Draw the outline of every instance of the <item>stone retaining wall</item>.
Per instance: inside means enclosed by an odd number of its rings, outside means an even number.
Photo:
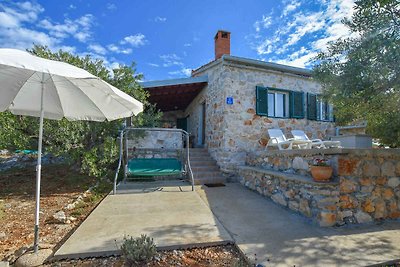
[[[241,167],[239,171],[240,182],[247,187],[258,192],[263,195],[269,197],[277,203],[311,218],[322,226],[328,226],[369,222],[400,218],[400,149],[332,149],[328,150],[303,150],[281,151],[268,151],[263,154],[259,153],[248,154],[246,162],[253,167]],[[315,157],[329,159],[334,169],[334,178],[332,183],[322,184],[313,182],[308,167]]]

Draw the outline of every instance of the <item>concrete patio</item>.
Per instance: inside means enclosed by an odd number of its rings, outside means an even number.
[[[268,266],[366,266],[400,259],[400,221],[386,222],[380,225],[368,225],[324,228],[311,224],[307,219],[284,208],[236,183],[229,183],[224,187],[213,187],[197,186],[194,193],[186,183],[161,181],[157,183],[142,183],[120,186],[117,196],[109,195],[103,201],[55,254],[55,258],[69,258],[102,256],[118,254],[117,245],[125,235],[136,236],[146,234],[153,237],[159,249],[169,249],[222,244],[234,241],[238,246],[250,259]]]
[[[400,259],[400,222],[386,222],[380,225],[365,225],[350,227],[333,227],[323,228],[312,224],[303,217],[281,207],[269,200],[247,189],[239,184],[231,183],[224,187],[211,188],[203,187],[197,191],[223,225],[231,235],[240,249],[252,260],[257,259],[257,263],[261,263],[267,266],[365,266]]]
[[[117,195],[108,195],[71,236],[54,255],[56,259],[69,258],[104,256],[118,254],[118,246],[125,235],[136,237],[145,234],[153,238],[158,248],[163,249],[186,248],[184,247],[223,244],[231,242],[231,238],[196,192],[191,191],[191,185],[178,181],[162,181],[120,185]]]

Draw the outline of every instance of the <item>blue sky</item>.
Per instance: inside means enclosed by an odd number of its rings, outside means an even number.
[[[190,75],[190,71],[214,59],[214,36],[218,29],[231,31],[231,55],[256,59],[307,68],[312,67],[312,59],[318,51],[326,49],[327,43],[338,38],[348,36],[349,32],[341,23],[342,18],[351,16],[354,4],[352,0],[290,0],[278,1],[256,0],[222,0],[218,1],[206,0],[201,1],[183,0],[148,0],[144,1],[124,0],[117,1],[107,0],[72,0],[56,1],[52,0],[22,1],[0,0],[0,47],[25,49],[31,48],[33,43],[47,45],[53,50],[62,49],[80,55],[89,54],[93,57],[102,59],[108,67],[136,62],[138,72],[143,73],[146,80],[153,80],[186,77]]]

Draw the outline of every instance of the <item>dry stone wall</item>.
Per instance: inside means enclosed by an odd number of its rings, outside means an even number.
[[[312,219],[322,226],[329,226],[349,224],[375,222],[390,219],[400,219],[400,149],[328,149],[326,150],[316,150],[270,151],[263,154],[259,153],[249,154],[247,158],[247,164],[252,166],[239,167],[240,182],[247,187],[258,192],[279,204]],[[310,176],[309,169],[312,161],[315,157],[329,159],[335,172],[333,181],[327,184],[315,183]]]

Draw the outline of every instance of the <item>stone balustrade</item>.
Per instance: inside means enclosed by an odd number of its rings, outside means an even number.
[[[292,150],[288,151],[267,151],[247,154],[246,165],[239,168],[240,182],[247,187],[271,199],[276,203],[310,218],[321,226],[329,226],[369,222],[400,218],[400,149],[344,149],[337,148],[333,149]],[[323,158],[329,161],[334,170],[334,176],[332,182],[326,183],[317,183],[312,180],[309,167],[315,158]]]

